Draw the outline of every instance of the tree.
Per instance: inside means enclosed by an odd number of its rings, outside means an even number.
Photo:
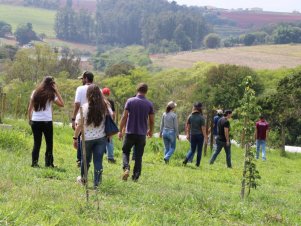
[[[120,75],[129,75],[131,70],[133,70],[135,68],[134,65],[133,65],[129,63],[125,62],[123,63],[115,64],[111,65],[105,70],[105,74],[111,77],[113,76]]]
[[[218,35],[214,33],[209,33],[211,34],[206,35],[204,39],[204,45],[208,48],[216,48],[220,47],[220,44],[221,40],[219,36],[220,35]]]
[[[35,44],[34,48],[26,49],[21,49],[16,53],[15,60],[11,62],[7,71],[6,78],[8,82],[14,79],[16,79],[22,82],[30,81],[32,82],[36,82],[43,78],[43,77],[47,75],[54,76],[58,69],[58,57],[56,53],[47,45],[41,44]]]
[[[244,93],[244,87],[240,86],[244,80],[247,76],[251,76],[254,81],[251,88],[254,89],[257,94],[259,94],[262,92],[263,88],[259,78],[256,73],[256,72],[249,68],[244,66],[226,65],[213,66],[205,75],[205,79],[202,85],[203,89],[206,89],[212,101],[212,106],[230,109],[234,110],[236,108],[240,106],[239,101],[243,97]]]
[[[11,25],[3,21],[0,21],[0,37],[5,37],[5,35],[10,34],[12,30],[12,29]]]
[[[279,128],[281,144],[281,155],[283,156],[285,155],[286,133],[289,129],[288,127],[289,123],[297,124],[301,114],[301,71],[296,71],[291,75],[287,76],[279,81],[277,86],[276,93],[269,96],[260,102],[263,106],[263,110],[264,112],[270,120],[274,128]],[[295,137],[297,138],[298,133]]]
[[[16,40],[22,45],[26,44],[33,40],[39,40],[36,34],[33,30],[32,24],[30,23],[25,24],[27,25],[19,25],[15,32]]]
[[[254,126],[256,117],[259,113],[259,108],[256,99],[255,92],[252,88],[252,78],[249,76],[245,78],[243,83],[245,90],[243,97],[241,101],[241,106],[236,110],[243,119],[243,130],[242,132],[245,136],[245,144],[242,144],[242,148],[245,148],[245,153],[243,174],[241,192],[241,198],[244,200],[246,185],[248,189],[248,195],[250,194],[251,188],[256,188],[258,184],[257,183],[257,179],[260,179],[259,173],[257,169],[256,170],[256,165],[254,161],[254,151],[251,147],[253,143],[254,139]]]
[[[246,34],[244,37],[243,42],[246,46],[250,46],[253,45],[254,41],[255,43],[256,36],[254,34],[248,33],[250,34]]]
[[[63,71],[68,72],[69,75],[68,78],[77,78],[79,73],[80,73],[80,66],[81,58],[80,56],[76,54],[68,48],[63,48],[61,51],[61,58],[58,63],[59,71]]]

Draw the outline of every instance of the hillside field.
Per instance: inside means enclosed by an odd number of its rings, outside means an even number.
[[[162,54],[151,55],[151,59],[155,66],[158,66],[164,68],[188,68],[192,67],[194,63],[202,61],[203,62],[211,62],[221,64],[228,64],[243,65],[248,66],[254,69],[276,69],[284,67],[288,68],[292,68],[297,66],[301,64],[301,44],[287,45],[263,45],[244,47],[223,48],[217,49],[213,49],[194,51],[181,52],[176,54],[170,54],[166,55]]]
[[[86,203],[84,188],[74,182],[79,173],[75,163],[77,153],[72,147],[72,128],[54,126],[54,161],[58,167],[53,169],[44,167],[44,160],[45,146],[41,146],[40,161],[41,168],[31,168],[31,151],[33,139],[30,128],[27,123],[21,120],[6,120],[5,122],[13,125],[13,130],[1,131],[0,136],[0,225],[298,225],[301,221],[301,184],[300,180],[301,168],[301,154],[290,154],[281,158],[278,151],[267,149],[267,162],[258,160],[256,164],[262,178],[257,189],[252,191],[249,197],[242,201],[239,196],[243,164],[243,151],[233,146],[232,153],[233,169],[227,169],[225,165],[225,153],[221,152],[213,166],[208,164],[210,153],[203,157],[200,168],[196,168],[193,164],[189,164],[185,167],[181,165],[188,148],[188,142],[178,142],[176,151],[169,165],[164,164],[162,150],[155,152],[153,148],[163,141],[154,138],[148,139],[144,157],[142,175],[137,184],[131,181],[123,182],[121,178],[122,171],[121,166],[121,142],[115,138],[115,156],[118,164],[109,164],[104,156],[104,164],[103,181],[98,193],[91,189],[89,203]],[[89,173],[90,186],[92,178],[91,173],[93,166]]]
[[[42,9],[25,7],[16,6],[0,4],[0,21],[4,21],[12,25],[13,31],[14,32],[19,24],[21,24],[32,23],[33,27],[33,30],[38,34],[43,33],[47,35],[47,37],[55,37],[54,27],[55,17],[56,11]]]

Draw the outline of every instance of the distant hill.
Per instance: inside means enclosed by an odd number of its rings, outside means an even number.
[[[34,8],[17,6],[0,4],[0,21],[4,21],[12,25],[13,31],[15,31],[15,30],[19,24],[20,24],[32,23],[33,27],[33,30],[38,34],[43,33],[47,35],[47,37],[55,37],[54,27],[55,17],[56,11],[43,9]]]
[[[230,11],[226,10],[228,11],[220,11],[219,13],[221,18],[228,19],[234,21],[238,27],[242,28],[257,27],[261,27],[265,25],[273,23],[274,24],[276,24],[282,22],[294,22],[301,21],[301,13],[283,13],[277,12],[255,11]]]

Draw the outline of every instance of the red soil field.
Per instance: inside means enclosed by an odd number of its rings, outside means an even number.
[[[256,26],[254,27],[259,27],[267,24],[285,22],[293,22],[300,21],[301,23],[301,13],[287,13],[265,12],[257,12],[253,11],[251,12],[247,12],[243,11],[245,12],[221,12],[220,15],[223,18],[229,19],[235,21],[238,27],[245,28]]]

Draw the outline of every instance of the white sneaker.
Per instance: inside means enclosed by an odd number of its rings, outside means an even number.
[[[83,185],[84,185],[84,184],[83,180],[81,176],[77,176],[76,180],[78,184]]]

